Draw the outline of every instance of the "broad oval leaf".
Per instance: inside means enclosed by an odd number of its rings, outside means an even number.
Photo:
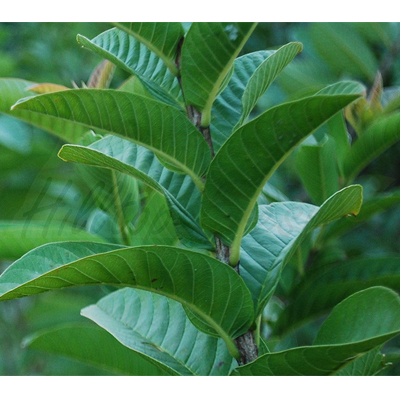
[[[49,115],[39,115],[26,110],[15,111],[11,112],[11,107],[20,99],[36,95],[35,91],[30,91],[29,88],[36,84],[32,82],[18,79],[8,78],[0,78],[0,112],[7,114],[22,120],[47,131],[59,137],[65,141],[72,143],[78,143],[81,137],[86,133],[87,129],[73,122],[59,119]]]
[[[229,72],[235,59],[251,34],[257,24],[253,23],[222,23],[210,22],[204,23],[194,22],[186,35],[182,48],[181,59],[181,67],[182,85],[185,98],[187,104],[195,106],[202,114],[202,126],[209,126],[211,119],[211,109],[214,101],[218,94],[225,77]]]
[[[133,37],[118,29],[114,28],[106,31],[91,40],[81,35],[77,35],[77,41],[85,48],[94,52],[100,56],[110,61],[137,77],[150,94],[156,99],[175,106],[181,107],[182,98],[179,83],[175,76],[169,71],[161,59],[143,44],[139,42]]]
[[[298,144],[323,123],[345,106],[356,99],[358,95],[340,95],[336,96],[318,95],[285,104],[272,108],[240,128],[226,141],[213,160],[208,173],[202,200],[201,221],[203,227],[221,238],[228,245],[232,245],[231,260],[232,266],[238,262],[240,255],[240,244],[250,215],[265,184],[272,174]]]
[[[159,57],[161,58],[174,75],[178,75],[178,70],[176,66],[176,56],[179,44],[184,35],[184,30],[182,24],[178,22],[120,22],[114,24],[119,28],[131,35],[145,45]]]
[[[381,287],[374,287],[354,294],[335,307],[331,314],[322,326],[313,346],[299,347],[279,352],[266,354],[251,363],[236,369],[233,373],[239,375],[332,375],[365,353],[380,346],[400,333],[400,299],[398,295],[389,289]]]
[[[63,160],[77,162],[88,165],[111,169],[137,178],[166,197],[172,218],[178,235],[183,242],[190,246],[212,249],[210,241],[204,234],[199,225],[200,202],[201,194],[191,179],[185,175],[175,173],[167,169],[160,163],[152,152],[135,144],[114,136],[109,136],[87,147],[74,145],[64,145],[59,154]]]
[[[203,187],[201,177],[206,171],[211,157],[208,145],[200,133],[184,114],[172,107],[144,97],[125,92],[110,90],[96,90],[80,89],[42,95],[17,103],[12,109],[17,110],[27,110],[38,115],[50,115],[62,120],[73,121],[91,128],[103,130],[133,141],[149,149],[158,155],[166,159],[177,167],[183,172],[191,176],[199,188]]]
[[[246,331],[253,322],[254,312],[250,293],[240,276],[229,266],[213,258],[196,252],[168,246],[147,246],[124,248],[79,258],[75,256],[75,246],[82,248],[82,244],[69,242],[60,244],[46,245],[30,252],[11,265],[0,277],[0,301],[38,294],[46,291],[68,287],[99,284],[133,287],[161,294],[180,302],[213,328],[216,334],[223,338],[232,355],[239,356],[232,340]],[[66,264],[64,261],[65,252],[59,251],[65,248],[73,252]]]
[[[182,307],[178,302],[157,294],[134,289],[126,288],[115,292],[100,300],[97,304],[82,309],[82,315],[92,320],[110,333],[125,346],[141,355],[146,359],[155,364],[167,374],[176,375],[229,375],[231,368],[238,365],[229,353],[225,344],[222,340],[203,333],[197,330],[189,320]]]
[[[161,370],[141,357],[141,356],[123,346],[109,334],[103,330],[96,327],[88,326],[81,324],[70,324],[57,327],[38,332],[28,337],[24,341],[24,346],[33,349],[67,357],[80,362],[94,366],[102,370],[118,375],[149,376],[159,376],[164,374]]]
[[[319,207],[304,203],[290,202],[282,202],[259,206],[259,221],[256,227],[247,235],[243,238],[241,252],[240,266],[241,276],[249,288],[253,298],[257,316],[261,313],[276,287],[280,278],[282,270],[289,261],[298,247],[309,233],[318,227],[345,216],[358,213],[362,203],[362,186],[355,185],[341,190],[335,194]]]

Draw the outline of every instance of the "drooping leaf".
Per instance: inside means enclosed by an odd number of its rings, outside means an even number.
[[[87,130],[86,128],[82,127],[77,124],[70,121],[63,120],[47,115],[39,115],[26,110],[10,111],[12,106],[20,99],[35,95],[37,93],[27,90],[35,83],[19,79],[5,78],[0,78],[0,112],[13,116],[51,133],[70,143],[77,143],[82,136]]]
[[[176,56],[179,43],[184,35],[184,30],[182,24],[178,22],[156,22],[152,23],[148,22],[121,22],[114,24],[119,28],[123,30],[145,45],[159,57],[163,60],[166,65],[173,74],[177,76],[178,72],[176,65]]]
[[[82,310],[82,315],[92,320],[110,333],[125,346],[142,355],[168,374],[189,375],[228,375],[232,367],[237,365],[228,351],[224,342],[220,339],[205,334],[197,330],[192,324],[186,315],[181,305],[177,302],[157,294],[126,288],[113,293],[100,300],[96,305],[89,306]]]
[[[143,44],[139,42],[133,37],[122,31],[115,28],[104,32],[91,40],[81,35],[77,36],[78,43],[85,48],[94,52],[103,58],[105,58],[120,67],[137,77],[142,84],[154,98],[177,107],[182,102],[181,93],[178,80],[175,77],[168,69],[160,58],[152,52]]]
[[[357,259],[335,263],[318,269],[314,272],[307,274],[301,282],[295,289],[289,298],[289,304],[282,313],[274,329],[277,334],[281,334],[297,327],[301,324],[324,315],[331,309],[348,296],[358,291],[372,286],[383,285],[398,291],[400,290],[400,258],[395,256],[387,256],[383,257],[368,258],[364,257]]]
[[[169,106],[131,93],[112,90],[94,90],[80,89],[42,95],[28,100],[20,102],[13,107],[14,110],[28,110],[36,115],[49,115],[54,116],[61,120],[73,121],[91,128],[103,130],[133,141],[149,149],[173,164],[183,172],[191,176],[199,188],[203,187],[201,177],[206,171],[211,157],[208,145],[200,133],[184,114]]]
[[[240,243],[244,233],[247,222],[259,195],[268,179],[295,147],[318,127],[345,106],[355,99],[358,95],[319,95],[288,103],[272,108],[240,128],[228,139],[212,161],[208,174],[202,200],[201,221],[203,227],[221,238],[224,242],[232,247],[231,258],[231,263],[236,264],[239,259]]]
[[[386,150],[400,139],[400,114],[394,114],[379,119],[372,124],[356,141],[348,151],[343,162],[343,168],[344,174],[348,182],[351,182],[362,170],[366,166],[374,159],[380,155]]]
[[[296,169],[306,190],[316,205],[320,205],[334,193],[339,190],[339,180],[336,155],[335,154],[335,144],[332,138],[326,138],[323,143],[316,145],[302,145],[296,155]]]
[[[0,259],[5,259],[14,260],[22,256],[29,251],[37,247],[48,243],[68,241],[91,241],[102,242],[101,237],[81,229],[72,226],[68,223],[62,221],[53,223],[33,221],[0,221]]]
[[[235,130],[241,126],[246,120],[257,103],[260,98],[265,92],[279,74],[294,58],[300,51],[301,53],[303,47],[301,43],[293,42],[281,47],[264,61],[255,71],[248,82],[242,98],[242,111],[240,119],[233,130]]]
[[[46,352],[67,357],[96,367],[108,372],[118,375],[151,376],[155,376],[164,375],[162,371],[139,355],[123,346],[109,334],[103,330],[96,327],[89,326],[82,324],[71,324],[41,331],[30,336],[24,340],[24,346],[32,349]]]
[[[203,23],[194,22],[186,35],[182,48],[181,63],[182,86],[185,98],[187,104],[195,106],[202,114],[202,126],[207,127],[211,121],[211,111],[213,103],[218,93],[226,75],[229,73],[235,59],[251,34],[257,24],[251,23],[221,23],[211,22]]]
[[[255,304],[256,316],[261,313],[276,287],[280,278],[282,270],[291,258],[304,239],[316,228],[352,213],[357,214],[360,209],[362,201],[362,187],[357,185],[343,189],[335,194],[319,207],[304,203],[288,202],[283,202],[260,206],[260,217],[257,226],[247,235],[243,238],[241,252],[240,266],[241,276],[249,288]]]
[[[92,255],[86,255],[82,258],[77,255],[76,246],[87,251],[100,244],[91,244],[86,248],[84,244],[72,242],[57,244],[49,244],[32,251],[11,265],[0,277],[0,301],[38,294],[46,291],[76,286],[102,284],[133,287],[161,294],[180,302],[199,318],[214,329],[214,335],[222,337],[226,343],[231,354],[238,358],[238,352],[232,340],[246,331],[253,322],[253,306],[250,293],[240,276],[229,266],[213,258],[196,252],[168,246],[147,246],[124,248]]]
[[[199,226],[199,213],[201,193],[197,189],[192,180],[187,176],[170,171],[164,167],[150,151],[120,138],[109,136],[87,147],[65,145],[60,152],[60,157],[65,160],[111,169],[137,178],[166,197],[175,228],[180,239],[185,243],[192,246],[212,249],[209,241]]]
[[[389,289],[381,287],[374,287],[354,294],[335,307],[331,314],[321,327],[313,346],[299,347],[279,352],[266,354],[260,357],[253,362],[234,370],[232,374],[237,375],[332,375],[365,353],[380,346],[400,333],[400,300],[397,294]]]

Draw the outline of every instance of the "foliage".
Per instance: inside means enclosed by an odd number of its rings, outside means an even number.
[[[0,148],[2,152],[0,178],[5,195],[0,201],[0,259],[9,266],[0,277],[0,302],[55,291],[37,297],[57,299],[48,322],[36,325],[24,342],[29,355],[39,351],[66,357],[89,366],[71,365],[79,374],[96,373],[139,375],[374,375],[390,370],[386,359],[396,360],[396,336],[400,333],[399,256],[378,243],[371,247],[363,236],[359,241],[354,233],[400,201],[399,191],[378,187],[365,171],[400,139],[400,90],[383,86],[386,78],[396,84],[396,25],[341,25],[339,30],[329,24],[291,25],[289,31],[305,45],[295,40],[274,49],[246,52],[269,29],[277,35],[277,26],[245,23],[118,23],[93,39],[78,34],[79,45],[103,58],[84,84],[36,82],[12,78],[0,78]],[[382,62],[374,47],[376,40],[370,29],[380,37],[388,55]],[[27,303],[33,321],[41,312],[41,302]],[[62,296],[76,295],[77,286],[87,287],[70,307]],[[123,70],[127,79],[111,88],[114,76]],[[384,234],[390,236],[399,232],[394,228]]]

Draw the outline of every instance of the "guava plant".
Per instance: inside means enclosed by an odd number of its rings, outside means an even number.
[[[400,299],[393,290],[397,287],[383,269],[368,270],[357,264],[349,273],[368,274],[361,280],[336,277],[340,269],[324,268],[321,258],[328,253],[332,238],[356,224],[362,203],[362,186],[352,184],[364,167],[398,139],[400,118],[396,108],[377,107],[379,114],[366,113],[369,104],[376,109],[380,96],[366,98],[366,89],[361,83],[349,81],[335,83],[309,96],[275,106],[254,117],[253,110],[278,75],[302,50],[301,43],[291,42],[275,50],[260,51],[237,57],[255,27],[255,23],[116,23],[116,27],[91,40],[78,34],[78,44],[104,58],[85,87],[72,89],[51,83],[40,84],[14,79],[0,79],[0,110],[52,133],[67,142],[58,153],[61,160],[81,164],[90,188],[101,174],[107,184],[103,191],[93,192],[109,223],[96,233],[97,243],[88,239],[42,244],[38,238],[32,241],[39,246],[18,259],[0,277],[0,300],[8,300],[58,289],[89,285],[107,285],[116,288],[94,305],[84,308],[81,314],[100,326],[65,326],[35,335],[27,342],[31,347],[67,355],[120,373],[142,375],[291,375],[376,374],[386,365],[380,347],[400,333]],[[274,198],[268,180],[289,155],[307,139],[295,155],[299,174],[315,205]],[[330,312],[311,345],[286,348],[270,338],[289,331],[302,322]],[[148,190],[155,205],[144,219],[141,201],[131,201],[132,193],[137,197],[139,180],[141,190]],[[115,65],[133,75],[117,89],[108,89]],[[282,296],[286,299],[276,321],[265,321],[277,299]],[[351,142],[344,117],[344,109],[351,124],[356,127],[359,137]],[[372,205],[360,220],[365,220],[383,208]],[[327,131],[314,144],[312,134],[321,126]],[[110,226],[115,226],[116,240],[110,240]],[[148,228],[158,224],[160,228],[155,236]],[[287,284],[290,273],[296,277]]]

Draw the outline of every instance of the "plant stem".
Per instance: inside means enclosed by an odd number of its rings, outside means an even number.
[[[178,46],[176,61],[176,65],[179,72],[177,77],[181,90],[186,107],[188,117],[202,134],[210,149],[212,158],[214,158],[215,154],[211,135],[210,126],[203,127],[201,123],[202,117],[202,113],[198,111],[195,107],[186,103],[185,96],[181,80],[180,71],[181,49],[184,41],[183,37]],[[258,347],[256,343],[253,331],[250,328],[248,331],[234,340],[236,346],[240,353],[240,357],[238,360],[239,365],[244,365],[255,360],[258,356]],[[223,243],[220,238],[214,236],[216,247],[216,258],[220,261],[231,266],[240,275],[239,262],[235,265],[230,264],[230,258],[231,248]]]

